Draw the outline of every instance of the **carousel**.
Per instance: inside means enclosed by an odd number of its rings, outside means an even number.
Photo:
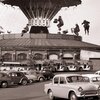
[[[67,61],[76,60],[80,60],[80,52],[81,50],[100,51],[100,46],[93,44],[92,44],[85,42],[82,41],[82,37],[78,35],[71,35],[65,34],[66,32],[62,34],[50,34],[48,30],[48,27],[50,27],[50,22],[62,7],[65,7],[76,6],[80,4],[81,4],[81,0],[0,0],[3,4],[5,4],[13,6],[18,6],[22,11],[28,19],[28,23],[22,32],[23,33],[17,34],[10,34],[0,35],[0,55],[1,63],[16,63],[23,64],[32,65],[35,63],[42,64],[47,61],[47,62],[52,60],[56,62],[60,62],[63,60]],[[60,29],[61,25],[58,25],[59,31],[62,30]]]

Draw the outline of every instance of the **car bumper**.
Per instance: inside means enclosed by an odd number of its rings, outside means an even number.
[[[96,93],[98,94],[81,94],[76,96],[79,97],[83,97],[81,98],[92,97],[96,97],[94,96],[99,97],[100,95],[100,94]]]

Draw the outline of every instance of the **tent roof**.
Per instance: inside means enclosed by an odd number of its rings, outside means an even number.
[[[56,4],[57,6],[57,4],[63,7],[66,7],[73,6],[81,4],[81,0],[31,0],[31,2],[36,2],[45,4],[43,3],[45,2],[49,2],[53,4]],[[30,3],[30,0],[0,0],[2,2],[6,4],[9,4],[13,6],[24,6],[29,3]]]

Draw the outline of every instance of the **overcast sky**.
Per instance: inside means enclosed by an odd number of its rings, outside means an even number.
[[[78,7],[62,8],[54,18],[59,18],[57,17],[60,15],[61,15],[63,20],[64,20],[64,26],[61,28],[64,30],[68,29],[69,33],[67,34],[73,34],[70,32],[70,28],[76,27],[75,26],[76,23],[79,24],[80,28],[81,32],[80,30],[80,34],[83,38],[83,42],[84,41],[100,45],[100,0],[82,0],[82,4],[77,6]],[[28,21],[26,17],[25,16],[18,7],[13,7],[1,4],[0,5],[0,26],[1,26],[6,30],[12,31],[12,33],[20,33],[23,28],[27,23]],[[90,35],[85,35],[83,27],[81,24],[83,21],[83,20],[87,20],[90,21]],[[56,24],[54,23],[53,22],[54,19],[51,22],[51,24],[49,30],[50,33],[57,33],[58,31]]]

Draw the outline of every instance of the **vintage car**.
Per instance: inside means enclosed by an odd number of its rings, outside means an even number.
[[[88,82],[96,84],[100,85],[100,75],[94,74],[84,74],[82,76],[86,79],[84,80],[90,81]]]
[[[29,74],[33,75],[34,75],[34,76],[33,80],[36,81],[37,81],[41,82],[46,80],[42,73],[39,71],[34,70],[29,72],[31,73]]]
[[[43,69],[45,70],[41,70],[40,72],[45,78],[45,79],[49,80],[53,78],[54,77],[54,73],[48,69]]]
[[[8,76],[9,74],[9,76],[12,80],[14,84],[16,84],[27,85],[28,81],[28,79],[24,74],[23,72],[15,71],[6,71],[5,74],[6,72]]]
[[[33,70],[29,70],[31,71],[20,71],[23,72],[28,79],[30,83],[37,81],[43,82],[42,81],[46,80],[42,73],[39,71]]]
[[[20,72],[23,72],[28,79],[29,81],[29,83],[33,83],[36,79],[36,75],[32,74],[32,72],[30,71],[25,71],[27,70],[23,71]]]
[[[74,65],[76,64],[72,64],[70,63],[69,65],[65,66],[64,71],[77,71],[77,66]]]
[[[100,75],[100,71],[96,71],[94,74]]]
[[[0,72],[0,87],[5,88],[9,87],[9,86],[13,85],[13,81],[12,80],[6,73],[2,72]]]
[[[100,91],[100,86],[95,84],[93,84],[89,82],[86,80],[85,79],[82,75],[76,74],[57,74],[59,75],[55,75],[51,83],[45,84],[44,87],[44,92],[50,96],[48,97],[52,100],[57,97],[58,98],[63,98],[73,100],[78,100],[78,98],[88,98],[86,97],[90,98],[93,97],[91,98],[97,97],[98,99]]]
[[[93,70],[91,66],[84,64],[80,64],[79,69],[79,71],[92,71]]]

